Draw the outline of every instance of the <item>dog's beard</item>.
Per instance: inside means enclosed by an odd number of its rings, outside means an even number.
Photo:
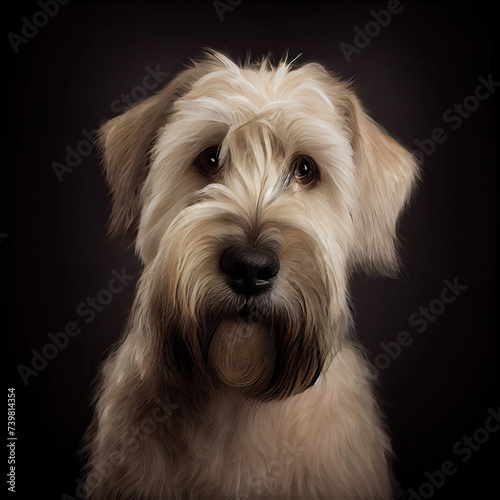
[[[196,324],[186,325],[174,345],[174,358],[178,360],[178,368],[197,386],[240,395],[249,399],[263,401],[285,398],[304,391],[316,381],[325,363],[329,350],[322,339],[322,327],[316,322],[312,326],[306,317],[298,317],[297,312],[271,306],[263,299],[252,298],[242,307],[237,306],[242,302],[237,301],[218,307],[209,307],[197,317]],[[193,342],[182,341],[188,337],[197,339]],[[197,335],[191,335],[196,328]],[[196,380],[201,375],[202,380]]]
[[[326,358],[326,350],[320,348],[319,342],[314,336],[308,340],[301,338],[293,338],[293,333],[289,330],[284,331],[274,325],[264,325],[256,326],[232,320],[222,321],[215,331],[209,349],[209,369],[223,387],[250,399],[262,401],[285,398],[304,391],[314,383],[320,374]]]
[[[196,296],[195,314],[186,313],[186,308],[178,308],[179,302],[164,296],[148,303],[156,306],[147,317],[157,323],[151,328],[156,332],[155,336],[159,351],[164,353],[165,367],[171,381],[175,380],[179,387],[190,387],[199,395],[215,391],[237,394],[252,400],[267,401],[285,398],[304,391],[314,383],[327,363],[331,348],[327,343],[327,332],[331,334],[331,326],[319,310],[309,309],[312,305],[301,296],[282,304],[261,298],[252,297],[245,301],[231,293],[214,299],[214,295]]]
[[[276,365],[276,341],[274,329],[267,325],[252,325],[239,320],[224,320],[215,330],[210,343],[208,361],[210,369],[221,384],[230,389],[250,396],[264,393],[269,385]]]

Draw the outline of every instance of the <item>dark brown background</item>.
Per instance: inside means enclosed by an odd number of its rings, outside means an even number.
[[[397,475],[404,489],[420,487],[425,471],[433,472],[451,458],[459,469],[432,498],[487,498],[487,484],[494,485],[493,435],[465,464],[451,451],[456,442],[484,425],[488,408],[498,408],[494,383],[496,316],[493,309],[496,217],[495,203],[496,119],[492,109],[499,96],[492,95],[454,132],[443,120],[443,112],[473,93],[479,76],[500,78],[493,64],[493,41],[497,36],[493,12],[479,3],[446,5],[405,2],[403,11],[348,64],[339,47],[340,42],[353,43],[355,25],[361,28],[371,19],[370,10],[386,9],[386,3],[253,2],[245,0],[220,21],[211,2],[105,3],[69,2],[16,55],[6,38],[5,105],[7,109],[3,193],[7,216],[2,218],[0,252],[5,290],[8,384],[18,389],[17,492],[18,498],[60,498],[63,493],[74,493],[80,465],[74,455],[90,418],[89,387],[104,353],[119,336],[134,296],[131,284],[88,325],[76,314],[76,306],[108,284],[112,269],[140,272],[133,252],[104,237],[109,205],[96,156],[90,155],[59,183],[50,164],[64,161],[66,146],[74,147],[83,139],[82,130],[96,128],[101,120],[115,116],[111,103],[141,83],[148,65],[174,74],[204,46],[228,49],[234,56],[272,52],[278,59],[287,49],[292,57],[302,54],[300,61],[317,60],[355,80],[360,97],[374,118],[410,148],[440,126],[450,135],[424,163],[424,180],[403,223],[402,234],[406,242],[405,266],[401,281],[355,277],[352,290],[358,334],[373,361],[381,351],[380,343],[393,341],[400,331],[409,331],[415,341],[380,374],[381,394],[398,458]],[[49,333],[59,331],[69,321],[78,321],[83,331],[25,388],[16,368],[31,361],[31,349],[42,349]],[[455,279],[469,288],[420,334],[408,324],[410,315],[440,295],[444,279]],[[7,16],[6,31],[20,33],[23,15],[29,18],[40,8],[34,3],[16,2]]]

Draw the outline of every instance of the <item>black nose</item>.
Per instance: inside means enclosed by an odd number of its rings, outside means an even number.
[[[248,296],[257,294],[269,289],[272,285],[271,279],[276,276],[279,270],[279,261],[277,255],[272,251],[265,251],[249,248],[235,248],[233,247],[226,250],[223,254],[221,260],[221,268],[230,277],[229,284],[234,291]]]

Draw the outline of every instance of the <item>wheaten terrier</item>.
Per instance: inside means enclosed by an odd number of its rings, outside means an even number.
[[[131,236],[144,267],[125,335],[104,364],[96,397],[96,415],[88,433],[89,459],[85,487],[88,499],[336,499],[389,499],[395,485],[390,468],[391,446],[373,391],[373,374],[361,349],[352,338],[348,278],[356,267],[393,276],[397,266],[396,231],[398,216],[408,200],[419,170],[412,156],[367,116],[349,85],[314,62],[298,66],[284,60],[275,65],[268,60],[240,65],[218,52],[208,50],[202,58],[176,76],[164,90],[108,122],[102,129],[100,141],[106,177],[112,193],[111,233]]]

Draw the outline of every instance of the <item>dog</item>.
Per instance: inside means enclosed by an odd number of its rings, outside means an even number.
[[[355,269],[395,277],[398,269],[397,223],[420,174],[415,158],[366,114],[350,84],[318,63],[272,62],[270,57],[242,63],[210,48],[172,79],[164,89],[101,127],[99,143],[112,200],[109,232],[132,240],[143,267],[125,334],[103,365],[95,398],[95,415],[87,433],[86,497],[93,499],[297,499],[391,499],[397,486],[391,466],[391,442],[374,391],[374,371],[354,338],[349,296],[349,278]]]

